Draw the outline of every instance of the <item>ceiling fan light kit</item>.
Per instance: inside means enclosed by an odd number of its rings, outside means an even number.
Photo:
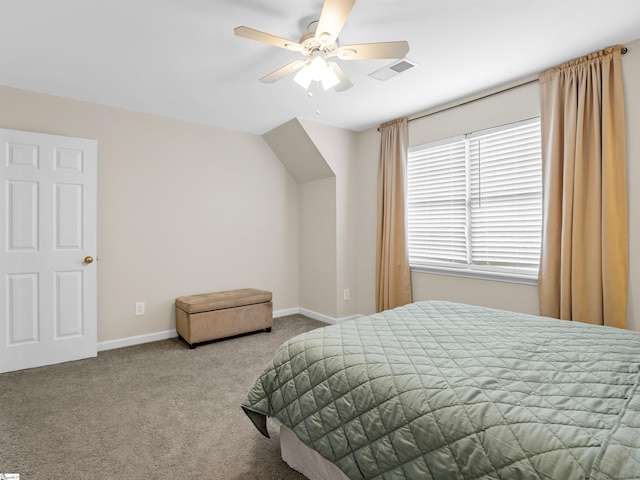
[[[337,75],[333,70],[332,65],[327,64],[326,68],[321,79],[324,90],[327,90],[336,86],[341,81]]]
[[[321,82],[325,91],[337,85],[341,81],[333,69],[332,65],[329,65],[322,56],[317,55],[307,61],[294,77],[294,81],[305,89],[309,88],[311,81]]]
[[[336,91],[345,91],[353,85],[336,62],[327,62],[327,58],[336,57],[341,60],[386,59],[399,59],[404,57],[409,50],[407,41],[400,41],[338,46],[338,37],[355,3],[355,0],[324,0],[319,20],[311,23],[307,32],[296,42],[279,37],[245,26],[236,27],[234,31],[236,35],[303,54],[307,59],[303,61],[297,60],[261,78],[262,83],[272,83],[295,72],[294,81],[307,90],[312,81],[321,82],[325,91],[332,88]]]
[[[294,77],[294,81],[304,89],[308,89],[312,80],[312,79],[309,67],[306,64]]]

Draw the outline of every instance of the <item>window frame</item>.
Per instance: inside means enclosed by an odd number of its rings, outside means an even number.
[[[467,151],[466,156],[465,178],[467,191],[466,206],[466,235],[467,263],[458,265],[453,262],[444,262],[439,266],[435,260],[432,264],[410,264],[411,272],[419,272],[503,282],[531,285],[537,285],[538,281],[537,270],[528,272],[524,269],[519,269],[515,267],[502,267],[495,265],[479,265],[471,263],[472,252],[471,231],[472,213],[470,190],[470,186],[472,182],[471,167],[471,160],[469,156],[469,141],[480,136],[506,130],[510,127],[516,127],[540,121],[540,114],[534,116],[478,130],[412,146],[408,150],[408,162],[411,153],[429,148],[434,148],[458,142],[465,141]],[[409,244],[409,216],[408,212],[409,206],[407,198],[407,243]],[[407,174],[407,197],[409,193],[408,188],[409,179]],[[539,206],[542,210],[542,193]],[[542,229],[542,219],[541,217],[540,232]],[[539,173],[542,177],[542,168]]]

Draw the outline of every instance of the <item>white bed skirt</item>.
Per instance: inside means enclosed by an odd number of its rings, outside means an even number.
[[[305,476],[310,480],[349,480],[347,476],[336,466],[300,441],[293,431],[284,425],[280,424],[280,438],[282,459],[292,468]]]

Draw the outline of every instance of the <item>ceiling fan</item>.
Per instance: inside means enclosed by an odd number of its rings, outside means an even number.
[[[303,34],[298,42],[276,36],[245,26],[239,26],[234,29],[235,35],[303,54],[307,58],[294,61],[261,78],[263,83],[273,83],[297,71],[294,80],[304,88],[308,88],[312,80],[321,82],[325,90],[332,88],[336,91],[345,91],[353,85],[336,62],[325,60],[335,57],[342,60],[390,59],[403,58],[409,50],[408,41],[398,41],[349,45],[339,46],[338,36],[348,17],[356,0],[325,0],[318,20],[310,24],[308,31]]]

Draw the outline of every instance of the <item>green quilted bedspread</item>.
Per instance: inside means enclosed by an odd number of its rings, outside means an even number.
[[[406,306],[307,332],[283,343],[241,406],[261,432],[268,436],[265,416],[274,417],[293,430],[301,441],[337,465],[352,479],[562,479],[640,479],[640,334],[607,327],[594,326],[446,302],[417,302]]]

